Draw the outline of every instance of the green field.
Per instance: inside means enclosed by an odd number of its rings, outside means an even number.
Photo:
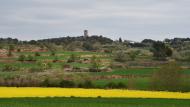
[[[12,98],[10,99],[0,99],[0,107],[190,107],[190,100],[186,100],[168,99],[120,99],[112,98],[108,99],[102,98]]]
[[[91,73],[94,75],[104,75],[102,76],[111,75],[140,75],[138,76],[145,75],[151,75],[152,74],[160,68],[144,68],[138,69],[140,68],[136,68],[134,69],[115,69],[111,72],[105,72]],[[186,69],[182,70],[183,73],[186,74],[190,74],[190,69]]]

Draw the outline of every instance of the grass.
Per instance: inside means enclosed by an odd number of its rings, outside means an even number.
[[[0,107],[189,107],[190,103],[190,100],[186,100],[168,99],[146,99],[134,98],[136,99],[130,98],[131,99],[111,98],[106,99],[104,98],[13,98],[9,99],[0,99]]]
[[[150,75],[157,71],[159,68],[142,68],[138,69],[116,69],[111,72],[104,72],[92,73],[92,75],[99,75],[103,76],[110,75]],[[186,74],[190,74],[190,69],[186,69],[182,70],[183,73]]]
[[[127,87],[130,88],[141,90],[148,90],[150,87],[150,83],[148,82],[150,82],[149,78],[135,78],[133,79],[133,83],[129,83],[130,79],[128,78],[124,78],[120,79],[116,79],[102,80],[95,80],[92,82],[96,85],[94,86],[97,86],[101,88],[105,87],[106,85],[107,84],[111,82],[116,83],[122,82],[122,83],[126,84]],[[129,86],[129,84],[133,84],[133,87]]]
[[[116,69],[111,72],[102,72],[94,73],[92,74],[101,75],[142,75],[151,74],[156,71],[156,68],[143,68],[141,69]]]

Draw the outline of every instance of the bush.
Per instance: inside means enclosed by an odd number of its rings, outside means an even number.
[[[157,60],[166,60],[166,57],[171,57],[173,53],[172,49],[171,49],[162,42],[158,41],[156,42],[154,42],[151,50],[153,53],[153,57]]]
[[[35,52],[35,56],[41,56],[39,52]]]
[[[113,82],[110,82],[104,87],[114,89],[120,88],[118,89],[123,89],[127,88],[126,84],[125,84],[122,82],[117,83]]]
[[[71,54],[67,62],[70,63],[75,62],[77,58],[75,54]]]
[[[140,53],[139,49],[138,51],[132,51],[128,53],[129,56],[132,61],[134,61],[136,58]]]
[[[111,88],[112,89],[117,88],[117,84],[113,82],[109,82],[108,85],[107,83],[105,87],[107,88]]]
[[[50,63],[46,63],[46,67],[44,68],[48,69],[51,69],[53,65],[51,64],[53,63],[48,62]]]
[[[190,84],[187,83],[189,82],[187,78],[186,77],[183,81],[182,86],[180,89],[180,91],[185,92],[190,92]]]
[[[58,62],[58,57],[56,55],[53,60],[54,64],[56,62]]]
[[[94,50],[94,49],[93,45],[89,42],[84,42],[82,46],[84,49],[85,50],[90,51]]]
[[[26,58],[25,55],[21,55],[18,57],[18,61],[25,61]]]
[[[10,49],[7,54],[8,58],[9,57],[13,56],[12,51]]]
[[[28,71],[32,73],[37,72],[43,72],[44,71],[42,67],[33,67],[28,70]]]
[[[37,63],[38,67],[42,68],[44,70],[51,69],[52,67],[52,63],[48,62],[48,63],[43,62],[39,62]]]
[[[36,61],[35,57],[34,57],[30,55],[28,55],[26,59],[28,61]]]
[[[124,82],[120,82],[117,84],[117,88],[123,88],[121,89],[127,88],[126,84],[122,83]]]
[[[50,87],[51,86],[50,82],[48,78],[47,78],[40,84],[45,87]]]
[[[7,64],[2,67],[2,71],[5,72],[17,71],[19,69],[17,67],[9,64]]]
[[[91,66],[89,70],[91,71],[89,72],[100,72],[100,63],[101,61],[95,56],[94,55],[91,59]]]
[[[120,52],[116,52],[114,56],[114,60],[118,62],[126,62],[127,60],[127,54],[122,51],[118,51]]]
[[[63,80],[59,83],[60,87],[66,88],[70,88],[75,87],[75,83],[72,81],[67,80]]]
[[[182,74],[181,70],[182,70],[180,66],[178,66],[175,62],[171,62],[173,63],[170,63],[162,67],[156,72],[153,74],[152,79],[152,87],[154,90],[165,91],[181,91],[180,88],[181,88],[182,80]]]
[[[95,87],[93,83],[91,82],[93,81],[87,80],[83,83],[81,83],[77,86],[80,88],[94,88]]]
[[[15,48],[14,49],[14,45],[9,45],[8,50],[7,56],[10,57],[13,55],[12,52]]]
[[[50,56],[55,56],[56,53],[53,51],[52,50]]]
[[[17,52],[21,52],[21,49],[17,49]]]

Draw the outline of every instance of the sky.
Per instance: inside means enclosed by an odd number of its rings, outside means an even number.
[[[110,38],[114,40],[118,39],[120,37],[127,40],[140,41],[146,38],[158,40],[162,40],[166,38],[183,37],[190,37],[190,20],[190,0],[0,0],[0,37],[8,37],[17,38],[21,40],[34,40],[46,38],[52,38],[68,36],[79,36],[83,35],[83,30],[88,29],[90,35],[102,35]]]

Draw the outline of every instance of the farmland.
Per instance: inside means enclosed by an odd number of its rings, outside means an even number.
[[[109,98],[161,98],[178,99],[190,99],[190,93],[172,92],[154,91],[141,91],[133,90],[109,89],[91,89],[73,88],[28,88],[23,88],[5,87],[1,87],[0,90],[0,98],[5,98],[30,97],[73,97],[86,97],[86,98],[90,97],[94,98],[98,97]]]
[[[0,94],[0,107],[190,107],[190,25],[189,21],[190,15],[187,13],[190,12],[190,0],[95,0],[4,0],[0,0]]]
[[[80,106],[87,107],[108,107],[132,107],[158,107],[162,106],[165,107],[169,106],[178,107],[189,107],[190,91],[190,68],[190,63],[186,57],[175,58],[174,56],[170,56],[171,52],[170,48],[165,46],[160,48],[166,48],[167,53],[160,53],[157,57],[157,52],[152,51],[153,47],[149,46],[143,47],[138,47],[128,46],[124,43],[119,43],[117,42],[105,44],[98,44],[94,43],[94,49],[87,44],[85,39],[90,39],[88,38],[82,38],[83,42],[75,42],[78,44],[70,45],[73,43],[70,43],[59,45],[52,43],[37,42],[36,44],[27,43],[16,44],[15,46],[6,44],[0,50],[0,102],[0,106],[5,107],[13,106],[18,107],[22,106],[27,107],[45,107],[43,106],[50,107],[56,106],[65,107],[67,106],[72,107]],[[84,48],[81,44],[85,44]]]
[[[12,98],[10,99],[0,99],[0,107],[172,107],[189,107],[190,103],[190,101],[188,100],[166,99],[142,99],[138,98],[126,99],[118,98],[120,99],[112,98],[107,99],[103,98]]]
[[[118,84],[121,83],[128,87],[128,89],[143,90],[150,90],[151,86],[150,84],[151,80],[150,79],[151,75],[155,72],[159,70],[159,69],[162,65],[155,66],[143,67],[138,68],[138,61],[128,62],[129,63],[127,64],[131,66],[123,67],[124,65],[120,64],[121,67],[113,67],[111,70],[107,71],[106,70],[102,72],[86,72],[80,71],[91,67],[92,65],[90,62],[84,63],[83,60],[87,60],[90,61],[90,59],[95,55],[99,60],[100,58],[100,68],[109,68],[110,64],[111,64],[113,59],[113,55],[109,53],[97,52],[87,52],[89,51],[84,52],[62,51],[56,51],[55,54],[57,55],[51,55],[51,52],[38,52],[38,54],[40,55],[36,56],[36,52],[14,52],[14,56],[10,57],[0,58],[0,67],[2,68],[6,65],[13,66],[11,67],[19,68],[13,72],[5,72],[1,71],[0,74],[0,83],[5,80],[2,79],[4,79],[9,80],[14,82],[14,79],[17,78],[25,79],[29,78],[33,80],[33,82],[40,82],[41,80],[42,84],[48,77],[49,84],[54,87],[54,86],[57,87],[59,85],[52,85],[55,84],[59,84],[58,82],[65,78],[74,81],[78,85],[87,80],[91,80],[93,85],[93,87],[99,88],[103,88],[107,87],[110,83]],[[19,61],[18,59],[20,55],[31,56],[35,56],[34,57],[36,61]],[[38,71],[39,65],[40,64],[51,64],[51,68],[48,68],[42,71]],[[81,58],[76,60],[79,60],[74,62],[69,63],[67,62],[72,55],[75,55],[75,57],[79,57]],[[73,68],[74,68],[75,71],[63,71],[65,70],[62,66],[67,65]],[[190,74],[190,70],[188,69],[183,69],[181,72],[187,76]],[[41,83],[37,83],[33,85],[28,84],[27,86],[31,87],[32,86],[37,87],[35,86],[40,86]],[[145,57],[144,60],[148,61],[152,61],[150,59]],[[18,83],[13,83],[11,84],[16,84],[12,86],[19,86]],[[136,59],[138,60],[142,60],[142,57],[138,56],[140,57]],[[56,58],[57,62],[53,62]],[[137,63],[136,67],[133,63]],[[184,80],[186,81],[190,81],[190,80],[186,79]],[[7,86],[6,84],[2,86]],[[19,85],[22,86],[26,86],[24,85]],[[57,76],[56,78],[53,76]],[[116,88],[118,87],[112,86]]]

